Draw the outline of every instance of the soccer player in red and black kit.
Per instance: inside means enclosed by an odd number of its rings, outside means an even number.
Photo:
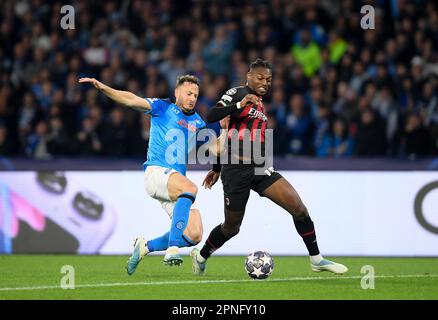
[[[239,139],[239,161],[236,165],[230,161],[233,156],[231,149],[228,151],[229,157],[227,164],[214,165],[212,170],[208,173],[203,183],[205,187],[210,189],[217,181],[220,174],[223,185],[225,213],[225,221],[213,229],[201,250],[195,248],[191,253],[193,272],[198,275],[204,274],[206,266],[206,260],[227,241],[238,234],[240,228],[251,189],[257,192],[261,196],[268,198],[292,215],[296,230],[302,238],[309,253],[311,269],[316,272],[327,271],[337,274],[343,274],[349,270],[346,266],[323,258],[318,248],[314,226],[307,209],[296,191],[289,182],[271,167],[260,174],[256,171],[258,166],[255,161],[245,164],[242,145],[244,139],[250,139],[249,144],[259,141],[263,150],[267,118],[262,98],[269,90],[272,80],[272,68],[267,61],[259,59],[251,63],[247,78],[246,86],[229,89],[222,97],[215,107],[211,109],[207,117],[207,122],[214,122],[229,117],[229,132],[228,139]],[[233,141],[228,141],[230,146]]]

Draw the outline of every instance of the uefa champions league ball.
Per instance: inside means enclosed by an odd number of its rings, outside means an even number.
[[[245,264],[245,270],[251,278],[256,279],[265,279],[271,275],[274,267],[274,263],[273,259],[270,254],[264,251],[255,251],[246,257]]]

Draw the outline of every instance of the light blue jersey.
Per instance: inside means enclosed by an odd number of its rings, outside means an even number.
[[[151,122],[149,144],[147,158],[143,165],[145,170],[148,165],[160,166],[174,169],[183,175],[186,175],[186,167],[188,154],[196,145],[196,134],[198,130],[206,127],[205,123],[202,119],[196,112],[190,115],[184,114],[182,110],[169,100],[165,100],[156,98],[146,98],[152,109],[144,113],[151,115]]]

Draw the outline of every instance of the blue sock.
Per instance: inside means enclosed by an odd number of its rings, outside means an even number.
[[[154,239],[147,241],[147,245],[149,252],[166,250],[168,248],[169,236],[169,232],[168,232],[163,235]]]
[[[195,200],[195,195],[188,193],[183,193],[178,196],[173,213],[173,215],[170,232],[169,233],[169,240],[168,245],[169,247],[174,246],[179,246],[180,241],[184,231],[187,225],[188,220],[191,206]]]
[[[168,232],[163,235],[157,238],[147,241],[147,245],[149,252],[160,251],[166,250],[168,247],[169,237],[169,233],[171,232]],[[178,247],[190,247],[196,245],[190,238],[183,234],[179,240]]]

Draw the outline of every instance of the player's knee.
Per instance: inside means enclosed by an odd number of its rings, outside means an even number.
[[[194,244],[198,244],[202,239],[203,233],[203,229],[200,215],[200,211],[197,209],[191,209],[190,212],[189,224],[188,225],[185,232]]]
[[[299,207],[294,210],[293,209],[293,214],[295,219],[304,219],[310,216],[307,209],[305,205],[300,205]]]
[[[194,231],[191,236],[191,239],[192,241],[195,245],[201,242],[203,233],[202,230],[202,228],[201,228],[194,230]]]
[[[188,184],[184,187],[184,191],[182,192],[186,192],[194,195],[197,195],[198,189],[196,185],[194,183],[190,182],[191,183],[186,183]]]

